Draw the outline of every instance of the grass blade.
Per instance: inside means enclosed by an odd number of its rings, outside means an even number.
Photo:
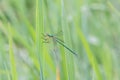
[[[102,76],[100,72],[98,62],[97,63],[96,59],[93,54],[89,46],[89,45],[86,40],[84,35],[83,34],[81,30],[80,32],[80,28],[77,27],[78,37],[79,35],[80,40],[81,40],[84,47],[88,56],[90,63],[92,67],[96,74],[97,78],[97,80],[102,80]]]
[[[14,55],[13,50],[13,41],[12,40],[11,27],[9,23],[9,53],[11,66],[11,70],[12,80],[18,80],[16,68],[16,64]]]
[[[42,55],[43,51],[43,46],[41,38],[40,37],[42,32],[43,34],[43,0],[36,0],[36,42],[35,47],[36,45],[35,49],[36,47],[36,55],[38,59],[40,66],[40,80],[44,80],[43,70],[43,66],[42,68],[43,64],[43,53]]]

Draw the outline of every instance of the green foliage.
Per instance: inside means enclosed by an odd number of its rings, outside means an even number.
[[[119,60],[120,54],[119,56],[120,48],[119,50],[120,44],[120,36],[119,38],[120,30],[120,18],[119,1],[109,0],[52,0],[0,0],[0,80],[120,80],[120,68],[119,70],[120,64]],[[74,51],[78,55],[76,56],[70,53]],[[56,41],[56,39],[60,39],[60,42]],[[50,36],[47,35],[50,34],[54,36]],[[69,50],[73,50],[70,52]],[[67,46],[67,48],[64,47]]]

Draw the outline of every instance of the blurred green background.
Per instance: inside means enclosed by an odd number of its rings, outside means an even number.
[[[120,36],[119,38],[120,32],[120,10],[119,6],[120,2],[119,0],[0,0],[0,80],[120,80]],[[58,43],[55,39],[62,39],[61,43],[65,44],[70,49],[74,51],[77,55],[77,56],[72,53],[63,46]],[[47,35],[49,34],[55,36],[54,38]]]

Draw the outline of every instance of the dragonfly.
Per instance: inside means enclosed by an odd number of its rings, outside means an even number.
[[[49,39],[52,39],[54,43],[55,42],[56,44],[56,42],[63,46],[65,48],[73,54],[77,56],[77,53],[75,52],[67,46],[64,42],[65,41],[63,41],[55,36],[50,34],[45,34],[47,35],[44,34],[42,35],[46,38],[44,38],[45,42],[44,40],[45,43],[49,43]]]

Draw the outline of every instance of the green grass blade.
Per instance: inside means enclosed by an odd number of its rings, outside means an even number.
[[[44,80],[44,76],[43,73],[44,75],[43,70],[43,60],[44,62],[43,57],[44,57],[43,54],[43,46],[41,37],[41,33],[45,33],[43,31],[43,0],[36,0],[36,44],[35,42],[36,48],[36,54],[39,61],[40,67],[40,80]]]
[[[80,28],[77,27],[78,37],[79,35],[80,40],[81,40],[84,47],[88,56],[90,63],[93,69],[96,74],[97,78],[97,80],[102,80],[102,76],[100,71],[98,63],[91,50],[88,43],[85,38],[85,37],[82,32],[81,30],[80,32]]]
[[[109,8],[113,11],[119,16],[120,16],[120,12],[115,8],[109,0],[108,0],[107,5],[108,3]]]
[[[11,65],[10,63],[11,67],[11,70],[12,80],[18,80],[16,67],[16,63],[15,60],[16,62],[13,50],[13,43],[11,31],[11,27],[9,23],[9,51],[10,61]]]
[[[10,73],[7,65],[4,63],[5,70],[7,74],[6,75],[8,80],[11,80]]]
[[[67,65],[67,61],[64,48],[62,47],[60,47],[62,59],[61,68],[61,73],[60,71],[61,76],[61,80],[69,80],[68,70]],[[65,28],[64,19],[64,0],[59,0],[60,6],[59,4],[60,8],[61,16],[60,15],[61,21],[61,28],[62,30],[64,26]],[[62,37],[63,39],[64,41],[64,37]],[[63,33],[63,35],[64,35],[64,34]]]
[[[72,47],[72,44],[70,32],[70,28],[69,28],[67,19],[68,15],[67,17],[69,9],[68,10],[69,5],[68,7],[68,1],[67,0],[65,1],[66,0],[61,0],[61,18],[62,22],[61,20],[62,25],[63,39],[66,44],[67,45],[71,47]],[[65,77],[69,78],[66,80],[74,80],[75,78],[75,72],[74,68],[75,70],[74,65],[74,59],[73,55],[69,54],[65,54],[67,55],[64,54],[66,53],[70,53],[68,52],[70,51],[64,50],[66,52],[62,53],[64,55],[65,55],[66,58],[66,63],[63,63],[67,65],[66,66],[67,70],[66,68],[66,74],[67,76]]]

